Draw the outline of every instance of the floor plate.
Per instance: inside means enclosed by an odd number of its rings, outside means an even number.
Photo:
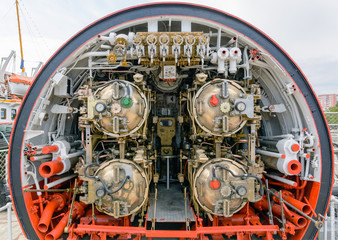
[[[168,190],[165,185],[158,185],[157,188],[158,194],[157,192],[156,211],[156,217],[155,215],[156,222],[185,222],[185,213],[184,194],[182,190],[180,185],[175,184],[171,184]],[[152,221],[154,218],[154,210],[155,206],[154,201],[154,193],[151,193],[150,198],[150,206],[147,217],[148,221]],[[191,222],[195,221],[193,212],[188,203],[188,198],[187,201],[187,217]]]

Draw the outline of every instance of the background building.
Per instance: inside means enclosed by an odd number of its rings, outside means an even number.
[[[336,94],[327,94],[323,95],[318,95],[318,98],[321,105],[323,109],[328,109],[328,108],[336,106],[337,101],[337,97],[338,95]]]

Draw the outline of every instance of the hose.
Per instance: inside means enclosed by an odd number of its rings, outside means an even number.
[[[212,174],[215,179],[216,177],[215,169],[217,168],[217,167],[225,170],[231,174],[233,176],[237,178],[250,178],[248,177],[254,178],[259,182],[260,186],[260,195],[263,196],[264,194],[264,190],[263,185],[261,179],[254,175],[248,174],[238,175],[234,174],[231,170],[222,165],[216,163],[212,169]]]
[[[254,162],[249,160],[248,157],[241,153],[238,153],[236,154],[244,158],[248,163],[249,164],[255,163]]]
[[[105,189],[106,192],[110,194],[113,194],[117,192],[122,189],[122,188],[125,184],[128,179],[130,179],[130,176],[126,175],[121,184],[117,189],[113,190],[109,190],[109,188],[105,182],[101,177],[97,176],[89,175],[87,172],[88,168],[94,166],[98,166],[101,164],[95,163],[91,163],[93,164],[89,164],[85,167],[84,172],[85,177],[96,179],[100,181]]]
[[[112,191],[108,189],[108,187],[104,181],[99,177],[98,177],[101,182],[103,185],[106,191],[110,194],[116,193],[117,192],[122,189],[122,188],[125,184],[128,179],[130,179],[130,176],[125,176],[124,180],[123,181],[120,186],[116,189]]]
[[[102,150],[97,154],[96,159],[96,163],[99,164],[100,164],[99,160],[99,156],[100,157],[102,153],[107,152],[113,153],[112,152],[112,150],[110,149],[106,149]]]

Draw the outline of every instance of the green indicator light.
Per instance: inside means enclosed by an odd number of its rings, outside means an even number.
[[[124,97],[126,98],[123,98],[121,103],[122,105],[122,107],[127,108],[131,107],[132,103],[132,99],[128,97]]]

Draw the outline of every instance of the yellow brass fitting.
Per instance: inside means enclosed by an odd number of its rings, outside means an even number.
[[[112,64],[116,62],[117,60],[116,55],[114,53],[110,53],[107,57],[107,61]]]

